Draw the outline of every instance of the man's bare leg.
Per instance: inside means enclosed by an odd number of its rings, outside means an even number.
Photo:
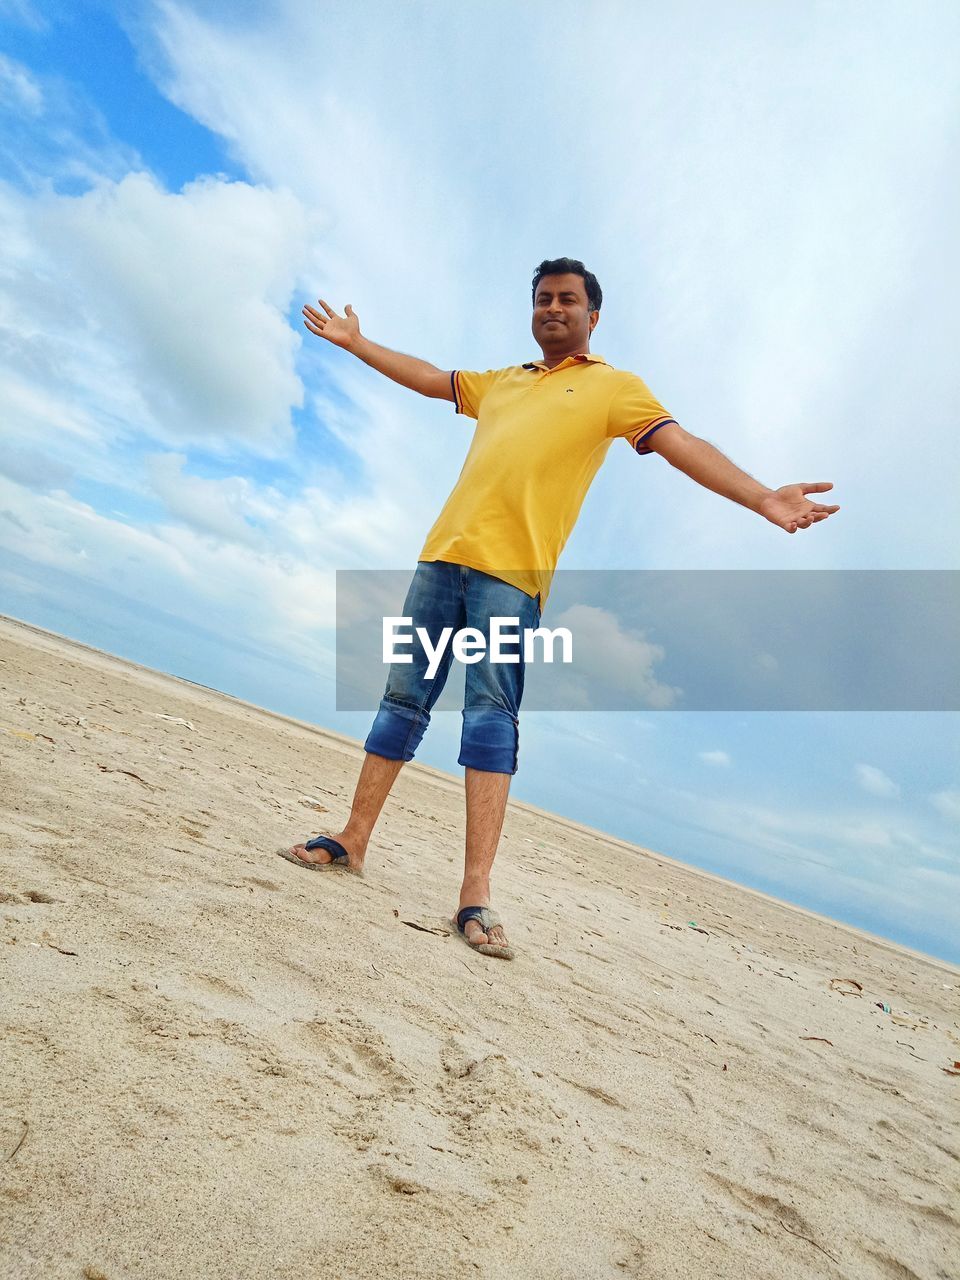
[[[356,788],[349,819],[340,833],[328,833],[340,843],[349,855],[349,866],[356,871],[362,868],[369,839],[385,802],[404,762],[366,753]],[[328,850],[320,849],[305,851],[303,843],[290,850],[303,862],[329,863],[334,857]]]
[[[488,772],[467,767],[465,773],[466,803],[466,838],[464,875],[458,906],[488,906],[490,902],[490,877],[500,838],[511,779],[511,774]],[[467,922],[465,933],[468,942],[474,945],[489,942],[506,946],[508,942],[501,926],[493,926],[488,937],[477,920]]]

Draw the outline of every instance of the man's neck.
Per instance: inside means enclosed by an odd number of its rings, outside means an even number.
[[[583,347],[575,350],[556,353],[548,354],[542,350],[542,363],[549,369],[553,369],[568,359],[580,355],[589,355],[589,347]]]

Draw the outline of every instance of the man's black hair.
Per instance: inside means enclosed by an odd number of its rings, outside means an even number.
[[[599,310],[602,303],[602,291],[596,276],[587,270],[581,261],[565,257],[551,260],[545,260],[537,267],[533,279],[533,299],[535,304],[537,289],[543,277],[550,275],[573,274],[579,275],[583,279],[590,311]]]

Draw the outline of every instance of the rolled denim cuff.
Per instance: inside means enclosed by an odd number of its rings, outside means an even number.
[[[462,712],[463,724],[460,755],[458,761],[459,765],[483,771],[511,774],[517,773],[519,736],[517,720],[507,711],[494,707],[467,708]]]
[[[388,759],[410,761],[414,756],[429,723],[430,717],[428,712],[411,708],[384,697],[364,745],[365,751]]]

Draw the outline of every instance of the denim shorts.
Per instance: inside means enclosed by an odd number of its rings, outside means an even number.
[[[488,642],[491,617],[518,618],[520,631],[538,626],[540,619],[539,601],[502,580],[467,566],[438,561],[419,563],[407,593],[402,615],[411,618],[413,628],[424,627],[434,647],[443,628],[476,628]],[[465,665],[465,692],[459,765],[484,771],[515,774],[518,760],[518,713],[524,685],[524,660],[522,644],[505,650],[518,657],[517,662],[491,662],[486,651],[480,661]],[[365,745],[365,751],[390,759],[411,761],[430,721],[430,712],[445,685],[453,659],[452,645],[448,643],[434,678],[427,679],[428,655],[415,637],[410,647],[413,662],[391,664],[385,692]]]

